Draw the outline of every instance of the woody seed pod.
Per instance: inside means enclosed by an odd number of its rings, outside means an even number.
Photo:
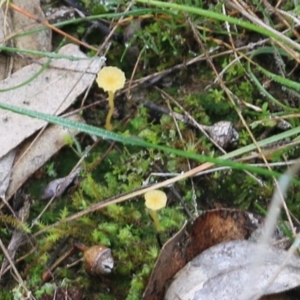
[[[97,246],[88,247],[80,243],[77,243],[76,246],[78,249],[84,253],[84,259],[85,267],[88,273],[95,275],[106,274],[111,272],[114,265],[114,261],[112,256],[111,253],[111,249],[104,246],[96,245]]]

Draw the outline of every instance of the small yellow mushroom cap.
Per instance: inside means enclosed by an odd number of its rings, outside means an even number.
[[[103,89],[105,91],[109,91],[114,93],[119,89],[123,88],[126,80],[124,72],[118,68],[109,66],[110,67],[103,67],[98,73],[96,81],[99,87]]]
[[[147,192],[144,194],[145,202],[146,207],[152,210],[158,210],[165,207],[166,206],[167,198],[166,194],[162,191],[158,190],[153,190],[148,192]]]

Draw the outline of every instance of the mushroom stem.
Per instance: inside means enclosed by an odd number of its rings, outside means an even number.
[[[158,218],[157,211],[155,210],[149,209],[149,211],[150,215],[153,220],[155,227],[157,231],[158,232],[162,231],[162,229]]]
[[[109,111],[106,118],[106,122],[105,126],[106,130],[107,130],[111,131],[113,128],[111,122],[111,118],[113,114],[114,110],[114,92],[112,91],[108,91],[109,99]]]

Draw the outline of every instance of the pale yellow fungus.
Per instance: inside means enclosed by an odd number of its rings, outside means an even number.
[[[116,91],[124,87],[126,78],[125,79],[125,75],[123,71],[116,67],[110,67],[112,66],[108,67],[103,67],[99,72],[96,81],[99,87],[108,92],[109,98],[109,107],[110,107],[106,120],[105,128],[108,130],[112,130],[111,119],[112,116],[114,111],[114,95]]]
[[[157,214],[157,210],[159,210],[165,207],[167,201],[167,197],[165,193],[159,190],[154,190],[147,192],[144,196],[145,200],[145,204],[148,209],[151,216],[154,222],[157,231],[161,231],[161,227],[158,218]]]

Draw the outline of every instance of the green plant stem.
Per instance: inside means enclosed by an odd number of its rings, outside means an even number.
[[[163,231],[162,230],[158,217],[157,212],[158,211],[149,209],[149,212],[151,217],[153,221],[157,232]]]
[[[111,118],[113,114],[114,110],[114,92],[112,91],[108,91],[109,99],[109,111],[106,118],[106,122],[105,126],[106,130],[111,131],[112,131],[113,128],[111,122]]]

